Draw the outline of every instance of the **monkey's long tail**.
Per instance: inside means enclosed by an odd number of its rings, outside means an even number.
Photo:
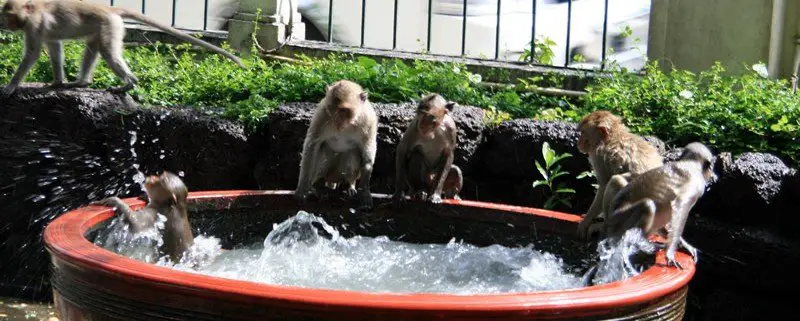
[[[166,32],[182,40],[205,48],[213,51],[233,61],[240,66],[244,68],[245,67],[241,60],[233,54],[202,40],[198,39],[176,29],[158,22],[138,12],[129,10],[124,8],[113,8],[113,10],[123,18],[129,18],[156,28]]]

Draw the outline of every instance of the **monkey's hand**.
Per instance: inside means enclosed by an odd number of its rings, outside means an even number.
[[[94,201],[90,203],[90,205],[103,206],[113,207],[117,208],[123,206],[120,204],[124,204],[124,202],[119,198],[115,196],[113,197],[109,197],[98,201]]]
[[[5,97],[8,97],[12,95],[16,92],[18,86],[16,85],[11,84],[4,86],[1,92],[0,90],[0,94]]]
[[[435,204],[440,204],[443,202],[442,199],[441,194],[437,193],[433,193],[428,200],[430,203]]]
[[[591,220],[584,219],[584,220],[580,222],[577,229],[577,236],[583,239],[586,239],[588,235],[589,229],[591,225]]]

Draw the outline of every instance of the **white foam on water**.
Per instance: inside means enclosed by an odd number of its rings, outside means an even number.
[[[592,281],[596,285],[618,281],[633,277],[641,273],[644,266],[638,266],[631,261],[632,256],[640,253],[653,254],[656,250],[656,246],[650,242],[641,229],[635,228],[627,230],[619,240],[605,239],[599,242],[597,248],[597,252],[599,256],[599,261],[597,265],[597,271]]]
[[[359,236],[344,238],[321,218],[301,210],[293,217],[275,226],[266,238],[264,244],[223,252],[213,262],[194,271],[201,274],[272,284],[306,287],[374,292],[413,293],[446,293],[467,295],[483,293],[513,293],[563,289],[580,287],[580,276],[568,272],[562,260],[551,254],[537,251],[531,247],[510,248],[497,245],[479,247],[452,240],[447,244],[416,244],[393,241],[384,236],[370,237]],[[184,271],[187,266],[179,266]]]

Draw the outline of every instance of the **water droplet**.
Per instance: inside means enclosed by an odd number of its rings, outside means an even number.
[[[178,174],[178,176],[183,177],[184,177],[185,174],[184,171],[179,171]]]
[[[165,155],[161,154],[159,157],[159,159],[164,159],[165,157]]]

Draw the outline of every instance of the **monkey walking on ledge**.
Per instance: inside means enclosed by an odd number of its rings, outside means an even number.
[[[40,56],[43,45],[47,46],[53,71],[53,81],[50,88],[73,88],[86,87],[91,84],[98,55],[104,59],[109,67],[123,82],[122,87],[108,89],[113,92],[124,93],[134,88],[139,79],[130,70],[123,58],[123,41],[125,30],[123,18],[129,18],[164,31],[180,39],[213,51],[226,57],[243,67],[242,61],[234,55],[218,47],[193,37],[171,27],[164,25],[137,12],[122,8],[111,7],[106,5],[73,0],[7,0],[2,8],[2,15],[8,28],[15,31],[21,29],[24,33],[24,52],[22,60],[8,85],[3,88],[1,93],[6,96],[13,94]],[[85,39],[86,45],[80,69],[80,75],[77,81],[64,84],[64,57],[61,39]]]
[[[169,255],[173,262],[179,262],[186,250],[193,245],[194,240],[187,212],[186,199],[188,195],[188,190],[180,178],[171,172],[164,171],[160,176],[148,176],[144,183],[149,202],[144,208],[134,211],[118,197],[110,197],[90,204],[114,207],[116,212],[122,216],[124,222],[129,225],[130,232],[137,233],[154,228],[158,219],[158,213],[167,217],[162,237],[163,243],[159,250],[163,254]]]
[[[670,266],[682,267],[674,258],[679,245],[687,250],[697,262],[697,250],[682,238],[682,234],[692,208],[705,192],[707,184],[716,179],[712,166],[713,155],[705,145],[694,141],[686,146],[679,160],[667,163],[660,167],[648,171],[637,176],[618,192],[611,204],[612,211],[606,220],[604,226],[604,234],[614,244],[618,242],[627,230],[636,228],[641,230],[647,236],[657,233],[666,237],[666,244],[660,244],[666,247],[666,263]],[[584,282],[591,279],[598,269],[596,265],[587,272]]]

